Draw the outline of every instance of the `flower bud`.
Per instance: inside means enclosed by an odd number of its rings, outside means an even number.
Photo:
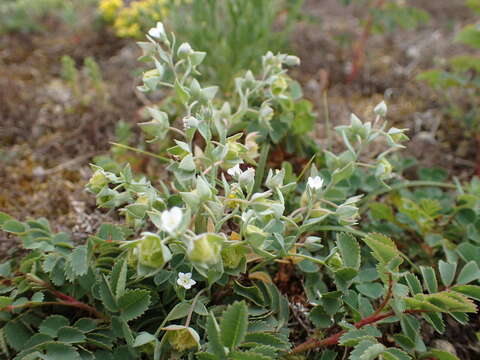
[[[379,179],[381,180],[388,179],[392,177],[392,165],[384,158],[382,158],[377,165],[375,172],[375,176]]]
[[[183,42],[179,47],[177,53],[178,57],[182,59],[186,59],[194,53],[194,52],[189,43]]]
[[[221,259],[221,250],[224,238],[216,234],[210,233],[206,233],[198,236],[192,240],[188,247],[188,256],[191,261],[204,265],[212,265],[218,263]]]
[[[193,328],[179,325],[171,325],[161,330],[166,330],[166,336],[165,334],[167,340],[174,350],[181,352],[192,349],[200,349],[200,338],[197,332]]]
[[[300,58],[296,56],[291,55],[287,55],[284,60],[284,64],[288,66],[296,66],[300,65]]]
[[[255,180],[255,169],[253,168],[248,168],[248,169],[242,172],[239,176],[239,184],[243,187],[247,189],[251,189],[253,187]]]
[[[386,101],[381,101],[374,109],[374,113],[379,116],[384,117],[387,115],[387,106],[385,102]]]
[[[138,259],[139,263],[145,266],[156,268],[161,268],[170,260],[172,256],[170,251],[167,246],[163,244],[159,236],[153,233],[148,232],[144,232],[136,248],[136,252]]]
[[[160,40],[161,42],[165,42],[167,39],[167,37],[163,23],[159,22],[157,22],[156,27],[149,30],[148,35],[152,37],[153,38]]]
[[[97,193],[101,191],[108,183],[108,179],[105,175],[104,171],[100,170],[97,170],[92,176],[89,181],[87,185],[87,186],[92,192]]]

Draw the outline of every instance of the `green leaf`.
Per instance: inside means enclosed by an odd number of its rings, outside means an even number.
[[[235,281],[233,286],[235,293],[251,301],[260,306],[264,306],[265,304],[265,300],[263,294],[259,289],[257,286],[245,286],[241,284],[237,281]]]
[[[470,283],[471,282],[479,279],[480,277],[480,270],[476,262],[472,260],[465,265],[461,271],[457,279],[457,283],[461,285]]]
[[[188,315],[191,305],[189,302],[181,302],[174,306],[174,307],[167,316],[166,319],[168,321],[179,319],[186,317]]]
[[[374,282],[370,282],[372,283],[362,283],[356,286],[357,290],[364,295],[371,298],[376,299],[380,297],[383,293],[384,288],[380,283]]]
[[[58,339],[60,342],[67,343],[80,343],[84,341],[85,341],[85,336],[83,332],[75,327],[66,326],[61,328],[58,331]]]
[[[4,231],[16,234],[20,234],[23,233],[27,231],[27,227],[22,223],[16,220],[8,220],[3,223],[2,228]]]
[[[148,309],[150,302],[150,295],[149,291],[140,289],[136,289],[134,290],[127,290],[124,295],[121,296],[118,301],[118,306],[121,312],[121,318],[125,321],[129,321],[134,319],[140,316]]]
[[[10,321],[4,326],[3,330],[5,334],[7,341],[11,347],[18,351],[23,350],[25,345],[29,339],[32,335],[31,331],[26,325],[19,321]]]
[[[0,211],[0,227],[2,227],[5,222],[9,220],[10,220],[14,219],[9,215],[5,213]]]
[[[156,337],[153,335],[147,332],[140,332],[135,339],[134,344],[133,342],[133,347],[138,347],[142,346],[151,342],[155,342],[156,341]]]
[[[346,233],[339,233],[337,236],[337,245],[338,247],[345,266],[353,268],[357,270],[360,268],[361,257],[360,256],[360,247],[357,240],[351,235]]]
[[[411,293],[414,295],[423,293],[423,290],[422,285],[418,279],[417,276],[411,273],[409,273],[405,275],[405,280],[406,280]]]
[[[448,352],[440,350],[434,349],[425,353],[421,354],[420,359],[429,359],[433,358],[437,360],[460,360],[458,357]]]
[[[434,329],[440,334],[442,334],[445,330],[445,324],[443,320],[442,314],[440,313],[430,312],[432,313],[423,313],[422,315],[427,322],[431,324]]]
[[[439,265],[439,270],[442,281],[443,284],[447,287],[449,287],[452,283],[455,277],[455,276],[457,265],[456,263],[449,263],[442,260],[440,260]]]
[[[86,274],[88,270],[88,256],[87,258],[88,251],[86,245],[81,245],[83,246],[77,246],[73,251],[71,255],[71,264],[73,271],[74,272],[76,276],[81,276]]]
[[[379,337],[382,335],[379,330],[372,326],[367,326],[361,329],[353,329],[348,331],[339,338],[339,344],[343,346],[354,346],[361,342],[365,340],[370,340],[375,341],[375,337]]]
[[[457,36],[456,35],[455,41],[468,45],[477,49],[480,49],[480,29],[475,25],[469,25],[465,27],[464,27]]]
[[[127,272],[128,268],[126,260],[122,259],[116,263],[113,268],[111,277],[110,281],[112,290],[114,291],[117,299],[124,294],[126,285],[127,277]]]
[[[208,347],[209,351],[216,355],[220,359],[226,358],[226,352],[224,347],[221,341],[220,330],[213,314],[211,312],[207,320],[206,329],[208,337]]]
[[[385,346],[371,340],[363,340],[355,346],[353,350],[350,355],[349,360],[374,360],[385,350]]]
[[[110,284],[105,277],[106,276],[103,276],[100,283],[99,288],[100,296],[104,306],[111,312],[115,312],[119,311],[116,299],[110,286]]]
[[[47,318],[43,320],[39,327],[39,332],[48,335],[52,337],[56,337],[60,328],[67,326],[69,326],[69,321],[66,317],[59,315],[52,315]]]
[[[421,266],[420,269],[424,280],[424,284],[428,291],[428,292],[432,294],[437,292],[438,290],[438,285],[436,275],[434,269],[431,267]]]
[[[277,336],[272,333],[260,332],[251,332],[246,335],[243,345],[254,346],[254,344],[267,345],[275,348],[279,350],[288,350],[290,346],[288,342]]]
[[[245,351],[243,352],[237,351],[230,353],[229,359],[236,360],[275,360],[271,357],[265,356],[261,354],[251,351]]]
[[[44,346],[48,360],[80,360],[80,356],[78,352],[72,346],[60,343],[49,343]]]
[[[248,323],[248,316],[247,307],[244,301],[236,302],[228,307],[223,314],[223,317],[220,325],[221,333],[221,337],[224,345],[230,349],[233,349],[239,345],[244,339],[246,334]]]
[[[463,294],[478,301],[480,301],[480,286],[474,285],[460,285],[452,287],[452,290]]]
[[[13,301],[14,300],[9,297],[4,296],[0,296],[0,309],[4,308],[12,304]]]
[[[355,169],[355,162],[351,162],[347,164],[347,165],[340,169],[335,169],[332,174],[331,186],[332,185],[334,185],[341,181],[350,177],[351,177]]]
[[[93,319],[89,318],[81,318],[75,322],[74,327],[82,331],[83,332],[89,332],[94,330],[97,326],[97,321]]]
[[[381,263],[386,264],[390,262],[394,258],[401,255],[397,248],[395,244],[391,239],[384,235],[376,233],[372,233],[363,238],[363,239],[372,250],[375,258]]]
[[[384,359],[385,360],[411,360],[412,358],[408,354],[401,350],[396,348],[390,348],[383,352],[382,355]]]

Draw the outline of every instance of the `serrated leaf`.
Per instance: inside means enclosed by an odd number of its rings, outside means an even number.
[[[89,318],[79,318],[81,319],[77,320],[73,326],[83,332],[89,332],[94,330],[97,326],[97,321],[93,319]]]
[[[385,360],[411,360],[412,358],[408,354],[401,350],[396,348],[390,348],[383,352],[382,355],[384,359]]]
[[[381,263],[386,264],[390,262],[394,258],[401,255],[397,248],[394,242],[388,237],[381,234],[376,233],[372,233],[363,238],[363,239],[371,249],[375,258]]]
[[[80,356],[78,352],[72,346],[60,343],[49,343],[44,346],[45,350],[46,350],[46,354],[49,360],[80,360]]]
[[[83,246],[78,246],[72,251],[71,256],[71,266],[73,271],[76,276],[81,276],[86,274],[88,270],[88,251],[86,245],[81,245]]]
[[[466,264],[460,272],[460,273],[457,279],[457,283],[461,285],[467,284],[480,278],[480,270],[476,262],[472,260]]]
[[[365,340],[356,345],[351,353],[349,359],[352,360],[373,360],[385,350],[385,346],[376,342],[369,340]]]
[[[418,294],[423,293],[423,289],[421,284],[419,280],[416,275],[409,273],[405,275],[405,280],[406,280],[411,293],[414,295]]]
[[[58,341],[65,343],[80,343],[84,341],[85,340],[85,336],[83,332],[75,327],[66,326],[61,328],[58,331]]]
[[[136,289],[134,290],[127,290],[118,300],[118,306],[121,313],[121,318],[125,321],[129,321],[134,319],[140,316],[148,309],[150,302],[150,296],[149,291],[141,289]]]
[[[230,349],[233,349],[239,345],[244,339],[246,334],[248,323],[248,316],[247,307],[244,301],[240,302],[236,302],[228,307],[223,314],[223,317],[220,325],[221,333],[221,338],[224,345]]]
[[[288,342],[272,333],[260,332],[249,332],[245,337],[243,345],[254,346],[254,344],[261,345],[267,345],[275,348],[281,350],[288,350],[290,346]]]
[[[442,334],[445,330],[445,324],[442,317],[441,313],[430,312],[432,313],[423,313],[422,315],[428,323],[430,323],[435,330],[440,334]]]
[[[448,352],[436,349],[434,349],[422,354],[421,353],[420,359],[428,359],[433,358],[437,360],[460,360],[458,357]]]
[[[128,268],[126,260],[122,259],[116,263],[113,268],[111,277],[110,281],[112,290],[113,290],[117,299],[124,294],[126,285],[127,277],[127,272]]]
[[[439,270],[442,281],[443,284],[447,287],[449,287],[452,283],[455,277],[455,276],[457,265],[456,263],[451,263],[440,260],[439,265]]]
[[[463,294],[478,301],[480,301],[480,286],[474,285],[459,285],[452,287],[452,290]]]
[[[338,247],[345,266],[353,268],[357,270],[360,268],[361,259],[360,254],[360,247],[358,242],[352,235],[344,233],[339,233],[337,236],[337,245]]]
[[[214,316],[211,312],[207,320],[206,328],[208,339],[208,349],[219,358],[223,360],[226,356],[226,352],[221,339],[220,330]]]
[[[433,294],[437,292],[438,290],[438,285],[436,275],[434,270],[432,267],[422,266],[420,268],[424,280],[424,284],[429,293]]]
[[[5,334],[6,339],[9,345],[13,348],[18,351],[23,350],[26,343],[32,335],[31,330],[26,327],[22,322],[13,320],[15,321],[10,321],[4,326],[3,330]]]
[[[69,321],[66,317],[59,315],[52,315],[47,318],[43,320],[39,327],[39,332],[48,335],[52,337],[56,337],[60,328],[67,326],[69,326]]]
[[[104,306],[111,312],[115,312],[119,311],[118,304],[117,306],[117,301],[110,286],[110,284],[105,277],[106,276],[103,276],[100,283],[99,288],[100,296]]]
[[[354,346],[362,341],[369,340],[375,341],[375,337],[380,337],[382,334],[375,327],[371,326],[367,326],[361,329],[353,329],[348,331],[339,338],[339,344],[343,346]]]
[[[274,360],[274,358],[267,356],[262,355],[262,354],[251,351],[246,351],[242,352],[238,351],[234,351],[236,352],[232,352],[229,356],[229,359],[236,360]]]

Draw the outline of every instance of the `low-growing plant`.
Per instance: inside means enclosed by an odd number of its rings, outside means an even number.
[[[480,102],[480,79],[479,75],[480,67],[480,57],[475,53],[480,47],[480,29],[478,23],[466,26],[456,36],[455,41],[466,45],[472,48],[473,52],[453,57],[447,60],[447,66],[443,69],[434,69],[424,72],[417,77],[419,81],[424,81],[435,90],[442,104],[445,115],[458,120],[466,126],[477,137],[477,143],[480,143],[480,114],[479,110]],[[476,0],[467,2],[470,8],[478,14],[480,14],[480,2]],[[477,160],[477,175],[480,175],[480,156]]]
[[[366,45],[368,38],[373,34],[382,34],[391,33],[399,29],[406,30],[412,30],[429,21],[429,15],[426,11],[414,6],[414,1],[396,0],[361,0],[357,1],[349,0],[340,0],[341,3],[346,6],[355,4],[360,6],[364,9],[369,10],[362,21],[362,32],[358,37],[353,46],[352,67],[347,79],[348,82],[352,82],[361,72],[365,61]],[[350,38],[352,37],[343,35],[341,39]]]
[[[49,16],[63,19],[67,21],[71,24],[76,20],[75,14],[81,9],[91,6],[97,0],[84,0],[80,2],[76,2],[71,0],[3,0],[0,4],[0,34],[17,31],[26,33],[42,29],[42,19]]]
[[[167,164],[167,173],[155,187],[147,178],[133,174],[128,164],[117,174],[96,166],[87,187],[96,197],[98,206],[118,213],[125,220],[115,224],[104,224],[83,244],[75,244],[68,234],[53,232],[45,219],[20,222],[1,212],[0,228],[19,237],[27,254],[0,265],[1,348],[7,357],[18,359],[232,359],[336,359],[341,351],[352,360],[373,359],[401,360],[455,357],[443,351],[428,348],[421,337],[421,320],[425,320],[439,332],[445,331],[444,317],[448,316],[465,325],[469,314],[477,311],[472,299],[480,300],[479,269],[475,261],[461,258],[441,260],[434,266],[412,267],[390,237],[377,233],[363,233],[357,229],[361,196],[386,187],[394,173],[388,157],[406,140],[405,130],[387,127],[385,102],[376,106],[374,122],[363,122],[353,114],[349,125],[336,128],[346,148],[340,154],[325,152],[325,167],[319,170],[313,164],[296,176],[288,168],[270,169],[264,177],[265,161],[259,161],[255,135],[228,132],[248,114],[249,94],[254,93],[263,81],[243,77],[235,81],[241,95],[240,107],[218,100],[215,87],[204,87],[192,76],[206,55],[180,43],[159,24],[149,32],[148,42],[139,44],[156,69],[145,74],[143,90],[162,85],[173,89],[183,107],[183,128],[171,126],[167,113],[157,108],[149,108],[153,120],[139,124],[152,142],[163,142],[170,135],[176,139],[167,156],[152,154]],[[262,59],[270,73],[282,73],[282,65],[298,61],[286,55],[268,54]],[[371,179],[372,187],[367,192],[355,187],[360,172]],[[368,155],[369,144],[384,140],[385,151],[374,157]],[[383,340],[384,333],[397,323],[388,347]],[[260,111],[254,113],[260,122],[264,114]]]
[[[108,92],[98,63],[91,57],[85,58],[81,69],[78,69],[74,59],[68,55],[64,55],[61,59],[61,75],[62,79],[71,90],[74,100],[80,104],[88,106],[90,103],[96,102],[105,103],[108,99]]]

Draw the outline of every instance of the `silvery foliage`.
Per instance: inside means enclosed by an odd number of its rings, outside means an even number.
[[[142,59],[151,61],[155,67],[144,73],[141,91],[154,91],[161,86],[171,89],[172,96],[183,105],[182,128],[174,128],[166,112],[154,107],[148,109],[152,120],[139,124],[151,142],[163,141],[173,134],[175,145],[167,149],[170,160],[167,169],[172,178],[170,184],[163,183],[158,190],[145,177],[135,177],[128,166],[118,175],[97,167],[87,187],[96,194],[99,207],[119,208],[129,224],[136,229],[144,229],[153,224],[157,229],[157,233],[145,233],[136,240],[124,243],[137,263],[139,274],[153,273],[166,264],[173,254],[184,254],[194,268],[212,283],[218,280],[225,271],[234,274],[245,270],[247,265],[246,254],[252,252],[265,259],[271,260],[284,257],[295,250],[295,245],[304,234],[323,224],[349,227],[355,224],[359,216],[357,205],[363,195],[350,196],[342,190],[341,182],[352,176],[359,165],[373,168],[376,178],[382,182],[392,176],[392,167],[386,158],[388,154],[403,147],[400,143],[407,138],[402,130],[392,128],[386,131],[386,106],[383,102],[375,108],[376,118],[374,122],[363,122],[353,114],[350,124],[336,128],[347,149],[338,155],[325,151],[327,169],[319,171],[312,165],[307,184],[285,183],[285,169],[270,169],[262,187],[256,185],[256,170],[259,145],[256,141],[256,134],[231,133],[231,129],[247,114],[256,114],[259,122],[269,123],[274,111],[270,105],[277,97],[286,95],[275,90],[279,79],[286,71],[283,66],[298,65],[298,57],[268,53],[263,58],[261,75],[258,79],[249,71],[235,80],[236,90],[233,96],[239,98],[234,109],[229,101],[223,102],[216,98],[217,86],[204,86],[197,81],[198,68],[207,54],[193,50],[187,42],[177,46],[174,35],[166,33],[163,25],[158,24],[154,31],[150,31],[148,42],[138,43],[143,51]],[[359,161],[371,142],[385,138],[388,149],[367,164]],[[298,207],[287,213],[284,198],[301,193]],[[260,92],[264,100],[261,104],[251,102],[252,97]],[[312,254],[304,248],[298,255],[310,258]],[[171,211],[176,211],[175,218],[166,223]],[[333,256],[336,251],[335,247],[329,256]]]

